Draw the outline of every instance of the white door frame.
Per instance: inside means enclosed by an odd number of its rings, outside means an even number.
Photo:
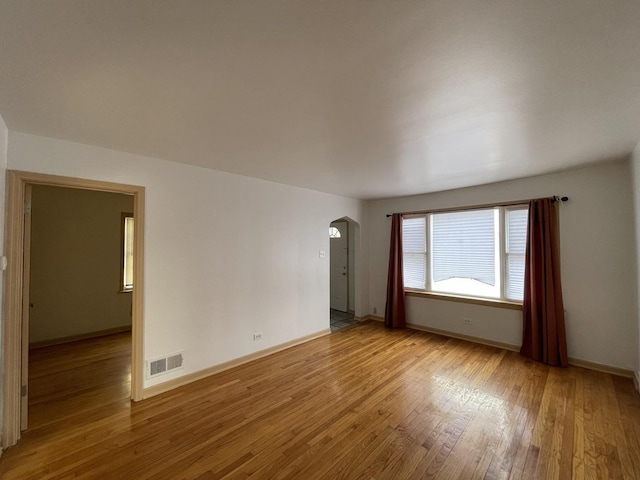
[[[144,281],[144,231],[145,187],[130,185],[20,171],[8,170],[7,174],[8,178],[8,199],[5,236],[7,264],[4,286],[4,304],[3,359],[4,371],[2,387],[3,403],[3,426],[1,447],[5,448],[14,445],[20,439],[23,353],[23,330],[27,328],[28,315],[23,319],[23,301],[28,302],[29,293],[24,287],[24,267],[28,264],[30,252],[25,247],[25,197],[28,185],[46,185],[134,195],[134,216],[136,220],[134,268],[134,289],[132,295],[132,334],[131,397],[133,401],[141,400],[143,387],[143,303]]]

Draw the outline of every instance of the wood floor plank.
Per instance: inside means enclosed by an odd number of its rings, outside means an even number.
[[[572,478],[576,480],[584,480],[585,476],[585,435],[584,426],[585,422],[584,405],[584,378],[580,375],[575,375],[576,380],[574,402],[574,435],[572,467]]]
[[[409,479],[430,478],[455,479],[640,478],[640,398],[630,380],[580,368],[557,369],[532,362],[515,353],[424,332],[409,330],[388,330],[376,322],[366,322],[132,405],[129,401],[130,336],[123,334],[34,350],[30,356],[30,427],[16,447],[6,450],[0,460],[0,479],[199,479]]]

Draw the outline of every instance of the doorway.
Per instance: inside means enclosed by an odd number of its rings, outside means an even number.
[[[101,404],[107,404],[130,396],[131,326],[131,289],[125,289],[124,258],[125,244],[123,215],[133,212],[133,195],[45,185],[28,185],[29,207],[25,217],[25,232],[30,231],[28,238],[29,263],[28,282],[28,349],[27,389],[28,405],[22,412],[21,429],[36,430],[54,421],[87,412],[91,405],[87,398],[94,398]],[[106,383],[113,375],[122,383],[115,388]]]
[[[20,433],[26,425],[28,408],[29,321],[30,300],[29,291],[29,267],[31,260],[31,235],[29,218],[30,210],[29,194],[33,185],[40,185],[133,195],[133,211],[136,221],[134,271],[134,280],[136,287],[131,294],[131,366],[130,399],[142,400],[143,358],[143,311],[144,207],[144,187],[24,172],[8,171],[8,200],[6,234],[7,268],[6,272],[4,318],[5,322],[3,355],[5,370],[2,393],[4,406],[3,417],[2,448],[14,445],[20,437]]]
[[[349,308],[349,235],[348,223],[345,219],[331,222],[329,231],[330,245],[330,299],[331,309],[342,312],[348,312]]]
[[[345,217],[331,222],[329,228],[330,254],[330,325],[332,332],[340,329],[357,323],[355,316],[355,252],[357,224]]]

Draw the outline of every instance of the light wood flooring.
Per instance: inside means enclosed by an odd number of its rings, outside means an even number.
[[[412,330],[390,331],[377,322],[366,322],[133,405],[128,402],[130,339],[122,334],[95,342],[38,350],[31,355],[31,426],[17,446],[5,451],[0,463],[1,479],[276,479],[414,479],[423,478],[470,479],[524,478],[577,479],[640,478],[640,397],[628,379],[578,368],[551,368],[525,360],[515,353]]]

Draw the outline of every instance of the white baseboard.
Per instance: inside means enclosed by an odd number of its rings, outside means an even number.
[[[202,379],[258,359],[326,335],[331,333],[331,329],[327,329],[308,335],[271,347],[208,368],[195,372],[149,387],[143,389],[143,399],[146,399]]]
[[[301,337],[218,365],[182,376],[157,385],[145,388],[142,393],[144,399],[172,390],[179,387],[244,364],[331,333],[330,328],[305,336]],[[408,328],[490,346],[516,352],[520,351],[520,346],[491,340],[479,337],[470,336],[410,323],[407,323]],[[568,361],[571,365],[621,376],[633,378],[636,390],[640,391],[640,371],[629,370],[570,357]],[[384,322],[384,318],[376,315],[367,315],[360,318],[355,318],[359,321],[371,320],[380,322]]]
[[[133,326],[129,325],[122,326],[98,331],[89,332],[81,334],[53,339],[30,343],[29,348],[30,350],[69,343],[79,341],[117,334],[120,333],[131,332]]]
[[[520,345],[509,344],[479,337],[471,336],[433,328],[411,323],[407,323],[407,328],[427,332],[480,344],[504,349],[509,351],[520,352]],[[571,357],[569,357],[569,364],[575,366],[634,379],[636,388],[640,393],[640,372],[607,365]],[[371,315],[367,315],[364,320],[384,321],[384,318]]]
[[[518,352],[521,346],[495,341],[479,337],[471,336],[423,326],[417,324],[407,323],[407,327],[413,329],[427,332],[458,339],[499,348],[506,350]]]
[[[569,363],[570,365],[610,374],[629,378],[633,378],[635,376],[633,370],[625,369],[621,368],[580,359],[572,357],[569,357]]]

